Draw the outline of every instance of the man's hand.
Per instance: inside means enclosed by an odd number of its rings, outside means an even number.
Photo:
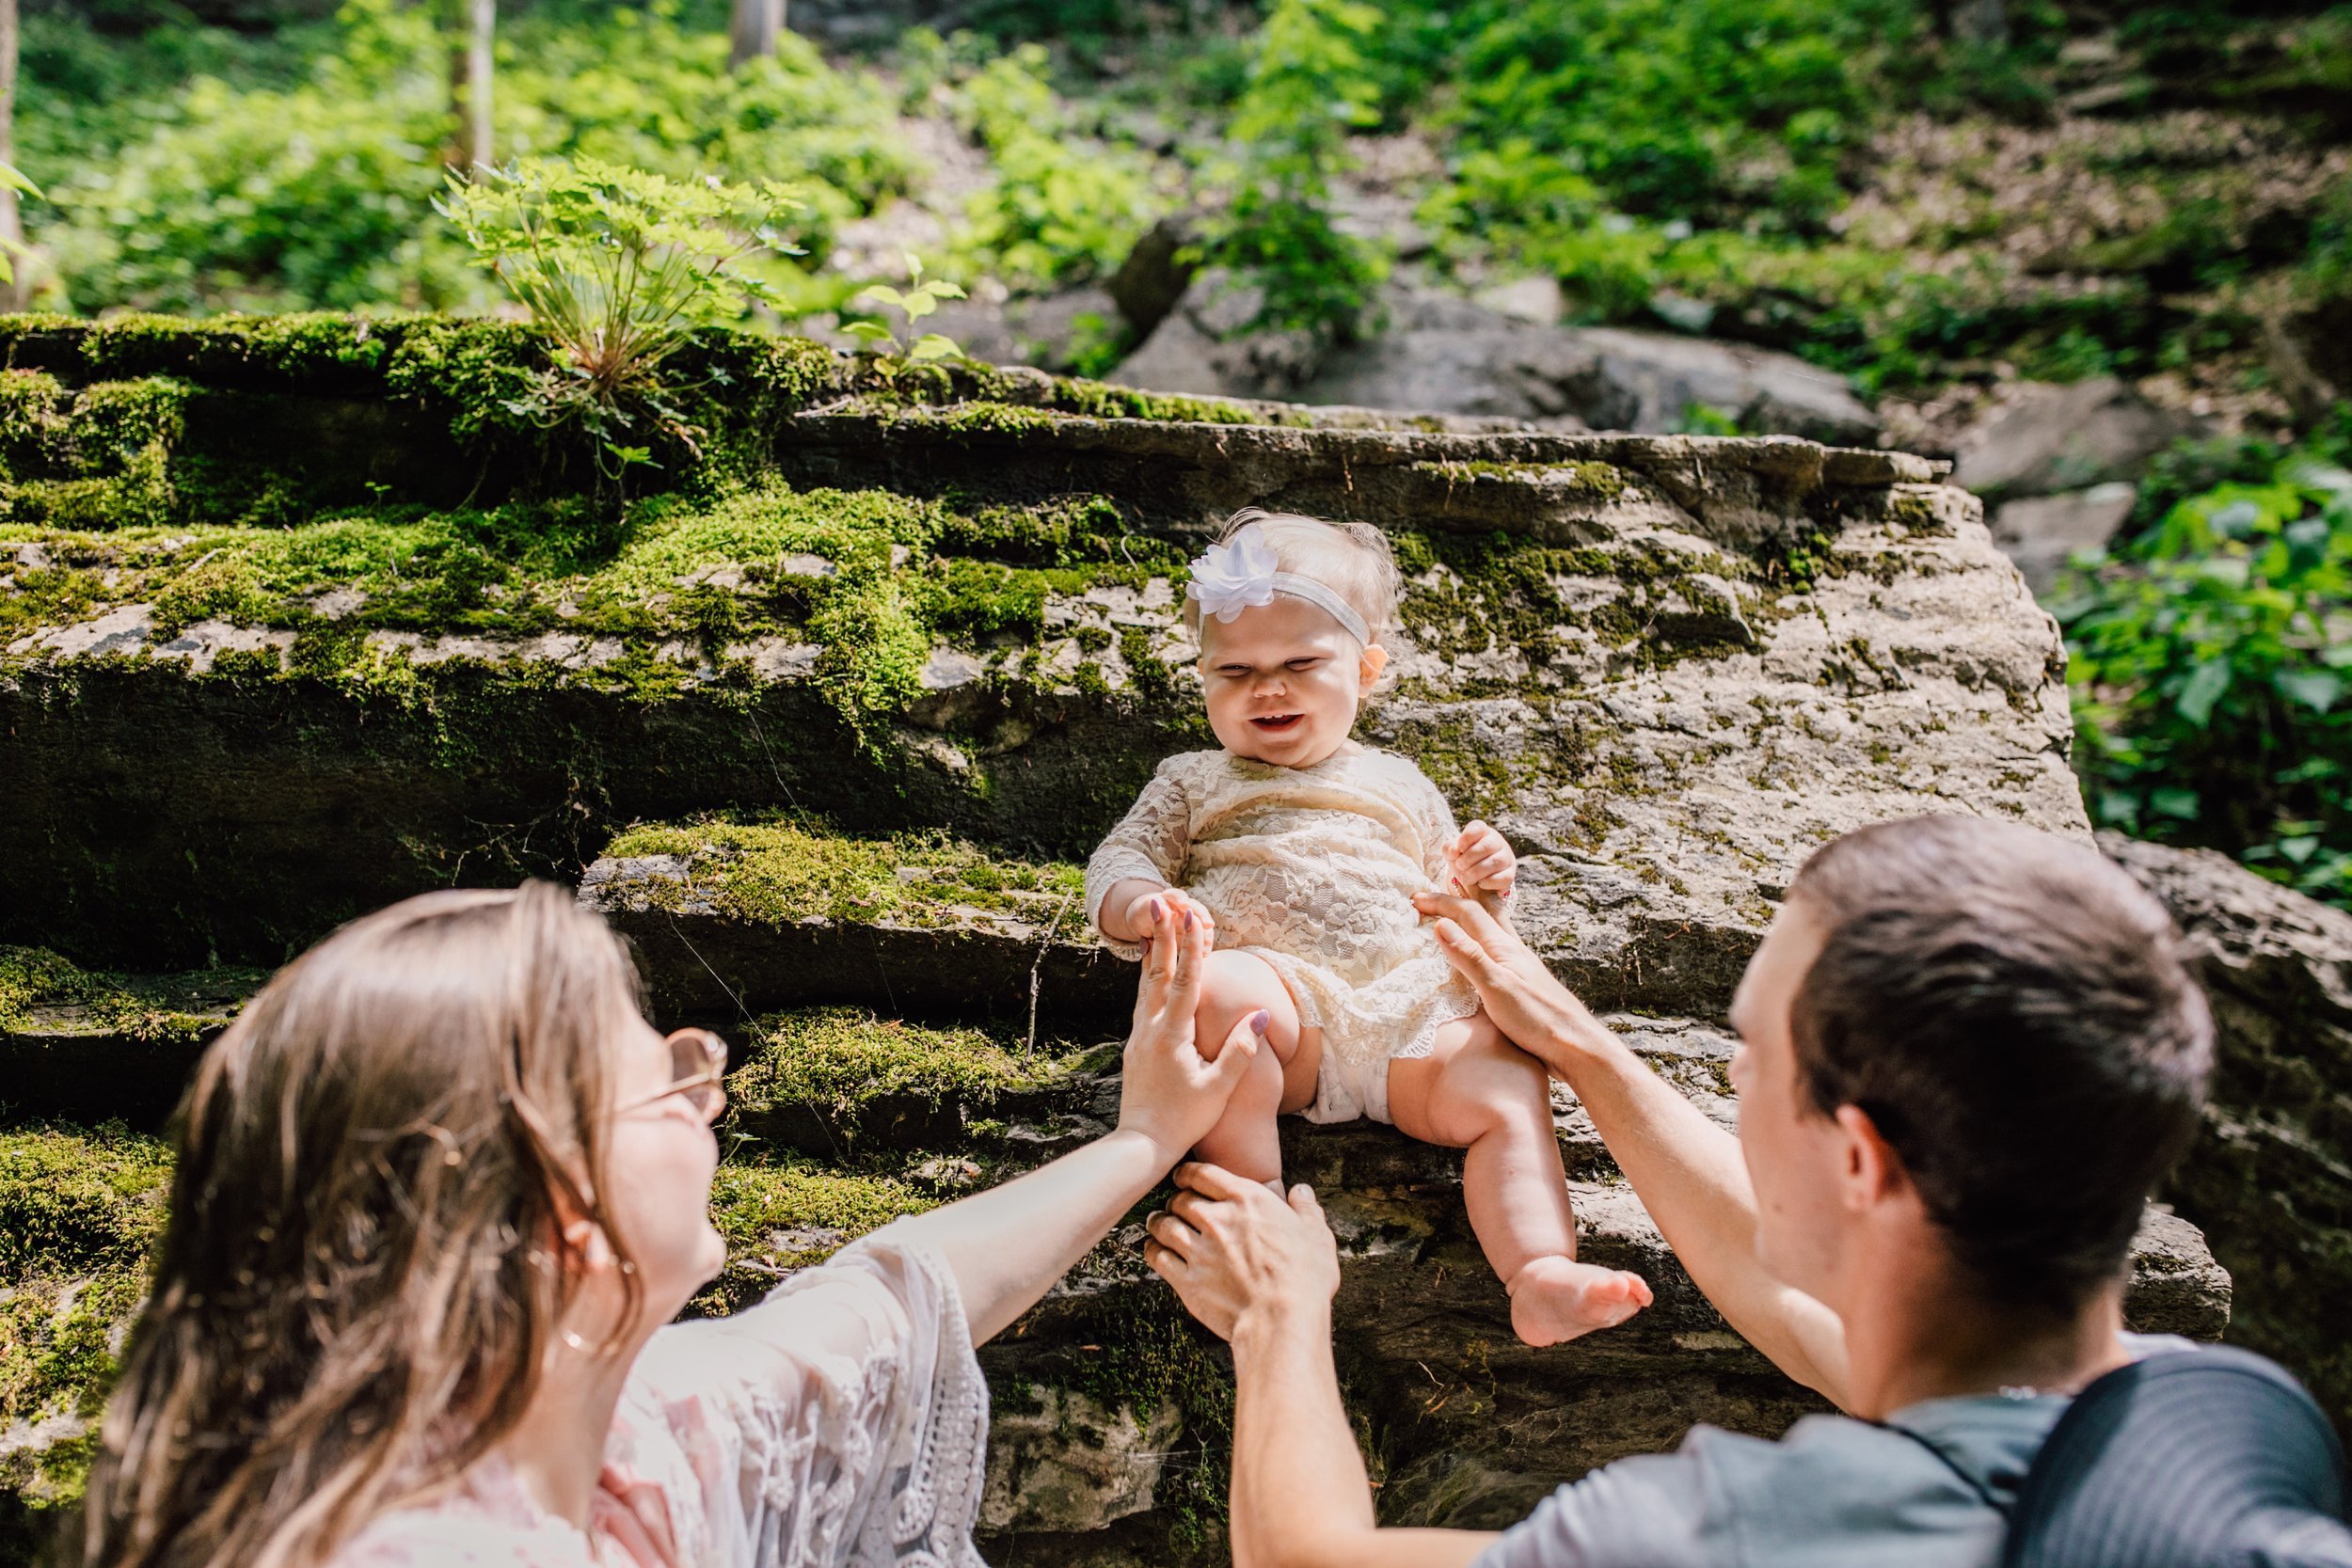
[[[1228,1342],[1255,1320],[1290,1317],[1303,1311],[1327,1315],[1340,1280],[1336,1243],[1311,1188],[1295,1186],[1286,1204],[1261,1182],[1250,1181],[1211,1164],[1187,1164],[1174,1176],[1180,1190],[1168,1208],[1147,1220],[1146,1262],[1174,1288],[1188,1311]]]
[[[1585,1043],[1606,1034],[1604,1027],[1513,930],[1476,898],[1425,894],[1414,899],[1419,911],[1435,919],[1435,933],[1447,958],[1479,993],[1487,1014],[1504,1035],[1561,1075],[1569,1042]]]
[[[1484,891],[1507,898],[1516,879],[1517,856],[1500,832],[1482,821],[1472,821],[1445,849],[1456,889],[1470,895]]]
[[[1205,921],[1161,904],[1145,923],[1146,951],[1131,1036],[1123,1055],[1120,1129],[1145,1134],[1164,1156],[1163,1168],[1175,1163],[1216,1124],[1235,1086],[1264,1042],[1265,1013],[1263,1009],[1238,1022],[1214,1063],[1204,1060],[1197,1048],[1195,1022],[1213,936]]]

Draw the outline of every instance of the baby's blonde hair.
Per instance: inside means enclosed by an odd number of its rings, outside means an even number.
[[[1379,529],[1365,523],[1336,524],[1300,515],[1273,513],[1248,506],[1232,514],[1218,528],[1216,543],[1227,543],[1244,529],[1256,525],[1261,538],[1275,554],[1279,569],[1326,584],[1362,617],[1375,646],[1395,622],[1403,583],[1389,539]],[[1200,602],[1187,597],[1183,610],[1187,629],[1200,632]]]

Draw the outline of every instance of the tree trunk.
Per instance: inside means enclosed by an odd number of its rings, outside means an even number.
[[[739,69],[749,60],[773,55],[786,23],[787,0],[733,0],[731,34],[730,69]]]
[[[484,167],[495,165],[493,45],[497,16],[496,0],[470,0],[470,36],[468,53],[466,106],[471,166]]]
[[[13,122],[19,66],[19,24],[18,0],[0,0],[0,162],[14,166]],[[0,241],[8,245],[14,281],[0,288],[0,301],[9,310],[22,309],[28,299],[32,281],[28,258],[24,251],[24,235],[17,191],[0,185]]]

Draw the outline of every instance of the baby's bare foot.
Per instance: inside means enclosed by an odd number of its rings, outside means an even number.
[[[1556,1255],[1530,1260],[1507,1284],[1514,1332],[1527,1344],[1539,1347],[1556,1344],[1622,1323],[1652,1303],[1652,1291],[1643,1279],[1632,1274],[1582,1263]]]

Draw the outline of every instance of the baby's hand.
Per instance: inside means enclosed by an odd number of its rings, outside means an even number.
[[[1489,892],[1503,896],[1509,895],[1516,875],[1516,855],[1499,832],[1480,820],[1468,825],[1446,851],[1456,888],[1465,893]]]
[[[1149,943],[1153,927],[1151,906],[1155,899],[1163,903],[1170,919],[1179,922],[1187,911],[1194,914],[1202,927],[1214,934],[1215,919],[1205,907],[1179,888],[1164,888],[1131,900],[1125,911],[1126,928],[1136,933],[1138,941]]]

